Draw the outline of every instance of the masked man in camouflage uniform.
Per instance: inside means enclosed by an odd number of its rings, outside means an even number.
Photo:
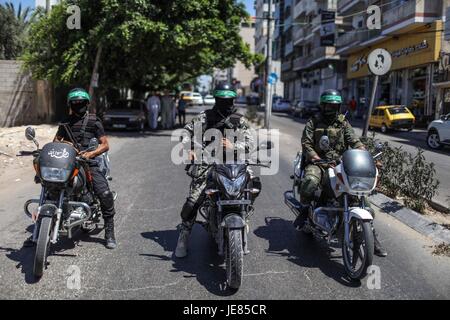
[[[342,98],[339,92],[333,89],[324,91],[320,98],[320,105],[321,113],[308,121],[304,130],[301,141],[306,161],[305,174],[300,187],[300,195],[302,206],[302,212],[294,222],[294,226],[298,229],[302,228],[306,221],[309,207],[316,191],[320,186],[326,193],[331,195],[332,191],[329,188],[329,179],[324,165],[317,165],[313,163],[320,160],[335,161],[339,160],[343,153],[349,148],[353,149],[357,148],[365,150],[363,143],[359,140],[350,124],[343,115],[339,113],[342,102]],[[387,252],[378,241],[375,229],[373,229],[375,241],[375,254],[379,256],[386,256]]]
[[[236,93],[229,84],[223,83],[215,87],[214,96],[216,101],[215,105],[212,109],[202,112],[184,127],[189,133],[192,138],[194,134],[194,126],[201,124],[201,129],[202,137],[207,129],[216,129],[222,132],[223,138],[221,142],[223,146],[224,150],[233,150],[248,153],[253,149],[253,140],[248,122],[241,114],[237,113],[234,104]],[[197,214],[197,210],[203,200],[208,178],[209,168],[207,164],[194,164],[194,168],[193,172],[194,176],[190,186],[189,194],[181,211],[182,224],[175,253],[176,257],[181,258],[187,256],[188,243],[188,239]],[[225,129],[230,129],[236,132],[238,137],[243,137],[234,143],[225,137]],[[250,168],[252,187],[261,190],[261,184],[259,178],[252,175]],[[189,155],[191,161],[197,160],[195,153],[190,150]]]

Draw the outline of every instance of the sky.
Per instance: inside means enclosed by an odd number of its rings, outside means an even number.
[[[254,4],[254,0],[244,0],[241,2],[244,2],[246,4],[247,10],[251,16],[254,16],[255,15]]]
[[[36,0],[0,0],[0,3],[11,2],[18,6],[20,2],[21,4],[22,2],[22,6],[27,6],[34,7],[35,1]],[[242,0],[240,1],[244,2],[250,15],[254,16],[255,15],[255,11],[253,7],[254,5],[254,0]]]
[[[30,7],[34,8],[35,0],[0,0],[0,3],[3,4],[7,2],[12,2],[16,8],[19,4],[22,3],[22,7]]]

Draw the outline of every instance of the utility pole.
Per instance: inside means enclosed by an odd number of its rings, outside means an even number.
[[[50,11],[50,0],[46,0],[46,14],[49,15]]]
[[[98,66],[99,66],[102,49],[102,45],[100,44],[97,50],[96,56],[92,73],[91,78],[91,80],[89,88],[89,94],[91,97],[91,104],[92,112],[96,113],[96,104],[94,94],[94,87],[98,87]]]
[[[265,82],[264,86],[265,90],[265,128],[270,130],[270,120],[272,105],[272,97],[271,86],[268,82],[269,76],[271,72],[272,68],[272,43],[271,34],[272,12],[272,1],[268,0],[267,36],[267,40],[266,51],[267,49],[266,59]]]

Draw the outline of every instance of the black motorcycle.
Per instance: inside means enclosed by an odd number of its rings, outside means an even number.
[[[31,151],[20,151],[19,156],[34,156],[33,162],[36,173],[35,182],[40,183],[42,187],[39,199],[31,199],[25,202],[24,209],[26,214],[31,217],[35,225],[32,237],[32,241],[36,243],[33,273],[38,278],[42,276],[46,266],[51,244],[56,244],[62,234],[72,238],[74,228],[79,228],[86,233],[93,230],[98,222],[101,215],[100,202],[95,196],[93,190],[92,178],[89,166],[94,160],[84,159],[79,153],[76,147],[66,143],[55,142],[47,143],[41,150],[35,138],[34,128],[28,127],[25,133],[26,138],[33,141],[38,149]],[[89,147],[86,151],[95,150],[98,146],[98,140],[94,138],[90,141]],[[30,212],[29,207],[33,203],[38,204],[37,210]]]
[[[248,162],[240,164],[221,164],[213,163],[209,165],[210,169],[208,176],[208,181],[203,201],[198,210],[204,221],[195,221],[202,225],[216,242],[218,246],[218,254],[225,257],[227,279],[227,283],[230,288],[238,289],[242,283],[243,271],[243,255],[249,253],[247,235],[249,231],[249,219],[254,212],[254,208],[252,202],[252,196],[259,194],[260,190],[252,187],[250,181],[250,175],[247,169],[248,166],[257,167],[270,167],[270,163],[263,163],[256,160],[254,163]],[[195,170],[199,167],[187,165],[186,170],[191,177],[195,176]],[[271,141],[260,145],[257,150],[268,149],[272,148]]]

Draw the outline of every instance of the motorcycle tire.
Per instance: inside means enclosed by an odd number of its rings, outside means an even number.
[[[40,222],[40,227],[39,234],[37,242],[34,263],[33,272],[34,276],[38,278],[42,277],[45,268],[47,263],[47,259],[50,249],[50,236],[52,229],[53,223],[53,219],[50,217],[43,217]]]
[[[243,274],[243,252],[242,229],[229,229],[228,232],[226,250],[226,259],[225,257],[226,266],[227,282],[229,287],[237,290],[241,286]]]
[[[353,230],[358,227],[358,223],[360,227],[360,237],[358,237],[364,241],[363,251],[364,253],[364,257],[361,262],[361,266],[356,269],[353,265],[351,259],[347,250],[352,250],[351,248],[347,248],[347,245],[345,239],[343,239],[342,244],[342,253],[345,271],[350,278],[354,280],[359,280],[364,278],[367,274],[367,268],[372,265],[374,250],[374,238],[371,223],[355,219],[350,222],[350,227]],[[359,251],[361,246],[358,246],[359,258],[361,258],[360,254],[361,252]],[[355,253],[353,251],[353,256]],[[354,241],[354,237],[352,240]]]

